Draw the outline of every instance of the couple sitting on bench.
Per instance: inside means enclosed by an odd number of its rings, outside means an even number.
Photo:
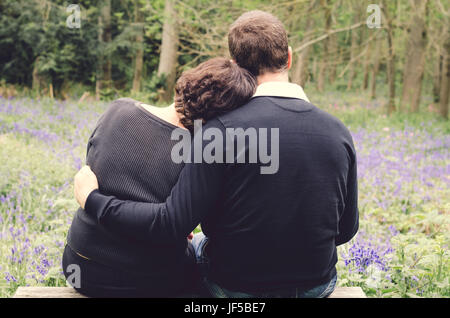
[[[174,104],[165,108],[150,106],[131,99],[120,99],[112,103],[101,117],[88,142],[87,163],[75,176],[75,196],[81,207],[76,213],[70,229],[63,258],[64,273],[69,277],[68,267],[73,263],[80,267],[80,282],[76,289],[84,295],[98,297],[175,297],[185,295],[198,295],[204,297],[326,297],[332,293],[336,284],[337,245],[347,242],[357,233],[358,225],[356,154],[350,133],[339,120],[311,104],[300,86],[289,82],[288,74],[292,61],[292,53],[283,24],[273,15],[260,11],[252,11],[244,14],[233,23],[228,34],[229,49],[232,59],[213,58],[182,74],[176,83]],[[192,233],[199,224],[203,232]]]

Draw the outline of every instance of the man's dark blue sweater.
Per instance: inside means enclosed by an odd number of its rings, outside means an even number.
[[[98,222],[118,235],[134,235],[138,240],[156,241],[185,242],[188,234],[201,222],[203,232],[210,238],[205,251],[210,260],[210,280],[230,290],[246,292],[260,292],[291,287],[310,288],[329,281],[336,273],[335,265],[337,261],[336,246],[349,241],[358,231],[357,184],[356,155],[351,135],[345,126],[336,118],[300,98],[262,95],[253,97],[245,106],[208,122],[202,129],[215,128],[227,136],[227,128],[254,128],[259,131],[264,127],[269,132],[268,153],[276,151],[271,148],[270,135],[271,127],[279,130],[279,170],[272,174],[262,174],[260,168],[266,165],[258,158],[257,163],[237,163],[237,157],[234,162],[222,163],[187,163],[181,173],[178,181],[165,203],[160,204],[125,201],[103,195],[97,190],[90,194],[85,205],[86,212],[97,217]],[[250,151],[250,143],[245,142],[245,152]]]

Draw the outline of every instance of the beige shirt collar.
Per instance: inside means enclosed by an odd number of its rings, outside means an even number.
[[[258,86],[255,93],[252,97],[263,96],[284,97],[301,99],[309,102],[309,100],[304,92],[303,88],[301,86],[294,83],[284,82],[277,82],[265,82],[259,85]]]

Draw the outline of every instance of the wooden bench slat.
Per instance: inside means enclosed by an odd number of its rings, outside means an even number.
[[[19,287],[15,293],[14,298],[87,298],[77,292],[71,287]],[[367,298],[363,291],[360,287],[337,287],[333,293],[328,298]]]
[[[15,293],[14,298],[86,298],[86,296],[82,295],[75,290],[71,287],[19,287]]]
[[[367,298],[361,287],[336,287],[335,291],[327,298]]]

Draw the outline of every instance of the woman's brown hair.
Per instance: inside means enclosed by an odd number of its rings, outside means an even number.
[[[194,120],[200,119],[204,122],[241,106],[247,102],[255,92],[257,84],[255,79],[250,72],[242,68],[227,58],[218,58],[214,58],[202,63],[195,68],[184,72],[177,81],[175,88],[175,108],[182,116],[180,121],[188,130],[193,131]]]

